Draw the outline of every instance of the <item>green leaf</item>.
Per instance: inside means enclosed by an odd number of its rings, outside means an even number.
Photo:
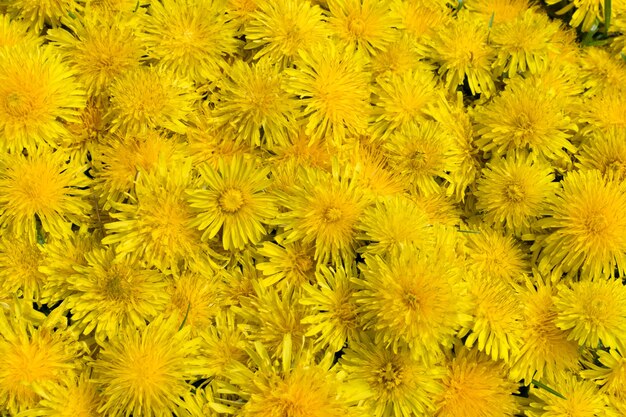
[[[188,306],[185,315],[181,324],[178,330],[182,330],[182,329],[186,323],[190,309],[190,303],[189,301]]]
[[[560,398],[565,399],[566,399],[563,395],[539,381],[532,379],[531,381],[533,385],[535,385],[540,388],[545,390],[550,393]]]
[[[608,35],[609,26],[610,26],[612,10],[612,0],[605,0],[604,3],[604,33]]]
[[[495,11],[493,11],[489,21],[488,27],[489,27],[490,30],[493,26],[495,14]]]
[[[460,11],[464,6],[464,0],[458,0],[458,3],[456,8],[456,12]]]
[[[625,61],[623,62],[626,62],[626,54],[622,52],[620,54],[621,58]]]

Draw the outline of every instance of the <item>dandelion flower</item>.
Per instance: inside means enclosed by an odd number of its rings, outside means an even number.
[[[82,357],[85,352],[84,346],[77,341],[69,331],[60,329],[53,330],[48,322],[37,328],[20,315],[10,314],[0,311],[0,407],[13,415],[29,410],[35,407],[40,400],[59,388],[63,388],[65,383],[72,380],[84,365]]]
[[[104,93],[114,79],[123,74],[139,68],[141,58],[144,53],[134,34],[136,22],[125,14],[107,18],[97,14],[91,14],[82,19],[75,19],[68,22],[69,28],[50,29],[47,33],[47,37],[58,50],[60,54],[67,57],[67,61],[75,72],[78,79],[85,85],[88,95],[98,95]]]
[[[436,90],[435,82],[431,73],[423,70],[415,70],[399,75],[393,75],[387,78],[379,79],[375,88],[375,96],[373,114],[376,118],[371,128],[373,136],[385,139],[394,132],[413,123],[422,122],[430,119],[429,111],[432,106],[442,100],[441,96]]]
[[[605,133],[595,132],[589,137],[586,140],[581,147],[581,151],[577,157],[579,162],[578,166],[582,170],[599,170],[604,176],[618,180],[622,180],[626,179],[626,129],[611,129]]]
[[[300,286],[307,283],[315,281],[315,274],[317,263],[315,259],[315,247],[311,244],[304,244],[301,242],[297,241],[290,244],[286,244],[278,245],[272,242],[264,242],[258,249],[258,253],[266,258],[266,261],[257,263],[256,266],[263,274],[266,278],[261,281],[264,286],[273,286],[280,283],[289,286]]]
[[[447,364],[447,371],[442,381],[443,389],[441,393],[435,397],[436,409],[434,416],[439,417],[496,417],[515,414],[521,408],[513,394],[518,392],[518,384],[508,378],[506,370],[501,363],[492,361],[485,355],[475,350],[455,347],[455,357],[450,359]]]
[[[383,255],[410,245],[421,247],[431,242],[433,230],[426,214],[414,201],[400,195],[396,195],[383,200],[372,207],[366,209],[361,217],[357,228],[362,232],[359,239],[368,243],[363,249],[365,253]]]
[[[525,249],[511,236],[503,233],[497,229],[483,228],[476,234],[469,234],[467,237],[467,261],[470,268],[475,271],[478,276],[482,276],[507,283],[521,283],[522,279],[530,270],[530,263]]]
[[[61,147],[68,153],[70,160],[75,160],[85,162],[89,161],[88,155],[92,156],[96,154],[96,145],[101,142],[106,130],[104,119],[105,111],[105,104],[95,98],[93,98],[87,101],[86,107],[82,110],[76,123],[69,123],[67,127],[70,134],[62,139]]]
[[[46,148],[33,150],[26,156],[20,153],[5,155],[0,162],[0,223],[16,233],[36,241],[38,223],[40,222],[42,230],[56,238],[67,236],[71,233],[72,223],[80,225],[83,221],[89,206],[84,197],[89,193],[86,189],[90,184],[89,178],[85,175],[86,167],[72,161],[66,162],[67,156],[60,151],[52,152]]]
[[[293,242],[301,240],[304,244],[315,243],[315,259],[320,263],[325,263],[329,260],[336,262],[351,260],[357,244],[357,222],[364,209],[369,204],[369,199],[358,186],[356,178],[347,171],[342,173],[336,168],[331,174],[317,170],[308,170],[301,176],[300,185],[290,192],[281,194],[280,202],[287,209],[277,217],[277,221],[285,228],[284,237],[286,242]]]
[[[559,329],[555,321],[558,315],[553,296],[554,292],[552,287],[543,283],[543,277],[533,285],[529,283],[527,288],[520,290],[521,303],[523,310],[523,314],[521,318],[523,325],[523,344],[518,354],[512,358],[510,375],[516,379],[524,379],[527,384],[533,379],[540,380],[545,376],[550,379],[558,380],[563,373],[568,370],[575,371],[579,370],[579,359],[578,344],[574,341],[568,339],[568,332]]]
[[[626,204],[626,192],[621,184],[614,180],[602,178],[600,171],[576,171],[568,174],[562,183],[563,188],[550,200],[546,218],[539,221],[538,226],[549,230],[550,234],[535,244],[533,250],[539,252],[539,269],[546,271],[554,268],[573,276],[580,271],[583,277],[611,276],[617,267],[621,273],[626,269],[626,212],[622,209]]]
[[[89,371],[85,371],[79,376],[74,378],[74,380],[62,385],[56,385],[50,388],[49,392],[45,394],[37,406],[27,411],[20,414],[20,416],[27,417],[46,416],[69,417],[97,417],[100,415],[97,410],[101,400],[95,383],[89,380]]]
[[[601,0],[570,0],[556,13],[564,14],[574,9],[573,13],[571,16],[569,24],[573,27],[579,27],[583,32],[587,32],[591,31],[596,22],[604,23],[606,11],[605,8],[605,2]],[[547,0],[547,4],[551,5],[559,3],[557,0]],[[624,4],[618,2],[615,6],[621,6]]]
[[[489,29],[487,25],[475,19],[471,19],[467,13],[459,13],[456,19],[452,20],[445,30],[438,30],[430,45],[431,49],[430,55],[435,63],[439,65],[438,73],[443,77],[446,87],[452,91],[456,90],[457,86],[462,85],[466,79],[472,94],[482,94],[488,97],[495,92],[495,86],[491,71],[491,66],[495,57],[495,48],[488,43]]]
[[[390,417],[428,415],[432,415],[435,409],[433,398],[442,391],[441,380],[445,371],[439,366],[428,366],[412,358],[410,352],[405,348],[393,352],[380,343],[376,344],[365,336],[363,342],[356,341],[352,343],[341,358],[340,363],[343,370],[347,371],[349,380],[361,380],[367,383],[371,394],[362,405],[371,411],[367,414],[374,417]]]
[[[598,356],[598,363],[586,363],[588,368],[580,372],[581,376],[586,379],[593,380],[596,384],[600,386],[600,392],[613,396],[622,400],[626,400],[626,358],[617,349],[610,349],[607,351],[599,349],[595,351]]]
[[[439,189],[436,193],[428,195],[411,195],[410,197],[426,214],[429,223],[434,225],[457,226],[460,224],[460,214],[458,209],[453,200],[446,195],[445,190]]]
[[[611,88],[597,94],[586,101],[580,118],[580,122],[585,122],[589,125],[581,132],[592,131],[596,131],[602,133],[606,133],[612,129],[626,129],[626,95],[621,87],[616,85]],[[602,111],[597,111],[597,109],[602,109]]]
[[[266,348],[260,343],[255,343],[255,349],[248,349],[251,360],[250,368],[240,363],[230,368],[225,375],[237,389],[237,393],[245,402],[237,414],[243,417],[270,417],[284,415],[292,417],[343,417],[355,411],[352,406],[363,396],[361,386],[351,387],[339,377],[337,368],[332,368],[332,356],[326,355],[318,362],[308,350],[292,348],[291,337],[286,335],[282,344],[280,360],[273,361]]]
[[[355,297],[360,306],[360,314],[366,330],[371,329],[376,332],[376,341],[390,346],[396,352],[400,344],[408,344],[413,356],[431,362],[440,357],[440,347],[450,344],[460,327],[469,324],[472,317],[468,315],[471,305],[466,295],[468,291],[458,277],[460,270],[455,265],[455,261],[446,256],[437,256],[436,252],[429,255],[408,246],[401,252],[392,255],[387,261],[378,256],[368,256],[362,268],[362,275],[358,280],[358,291]]]
[[[547,66],[552,55],[559,53],[559,46],[554,40],[556,34],[560,29],[559,23],[551,21],[547,15],[533,10],[528,10],[519,17],[508,22],[495,25],[490,38],[497,49],[497,56],[493,64],[498,73],[505,73],[511,78],[521,73],[529,72],[533,74],[542,72]]]
[[[419,71],[423,73],[429,71],[433,71],[434,67],[425,61],[422,61],[423,56],[420,51],[407,35],[404,34],[394,42],[387,45],[385,51],[381,51],[371,58],[371,67],[374,78],[383,78],[401,75],[413,71]]]
[[[166,128],[177,133],[185,133],[188,114],[192,112],[196,96],[191,90],[191,84],[182,79],[176,78],[170,73],[161,68],[153,67],[143,67],[122,74],[113,81],[109,91],[111,95],[109,110],[105,119],[111,124],[110,132],[114,133],[118,131],[131,134],[145,134],[149,129]]]
[[[262,59],[252,65],[248,64],[241,60],[236,60],[228,70],[228,78],[221,83],[219,98],[212,115],[216,128],[223,127],[233,128],[236,138],[253,146],[261,146],[262,140],[269,150],[277,144],[287,144],[291,126],[295,117],[293,110],[296,106],[292,96],[282,89],[283,77],[282,73],[274,63],[266,59]]]
[[[537,83],[531,78],[524,80],[515,79],[508,84],[506,90],[484,107],[478,109],[476,116],[478,127],[477,132],[480,137],[476,141],[476,145],[485,152],[490,152],[494,155],[504,156],[517,152],[530,152],[533,158],[542,156],[549,160],[569,158],[567,152],[575,152],[575,146],[569,141],[572,134],[577,131],[577,126],[565,111],[562,102],[557,96],[547,93],[545,89],[537,87]]]
[[[15,0],[10,2],[8,10],[9,14],[16,16],[29,23],[32,31],[39,34],[46,24],[55,27],[60,26],[62,18],[76,13],[82,9],[83,0]]]
[[[570,332],[570,338],[576,340],[581,345],[596,348],[601,342],[604,347],[622,349],[626,348],[623,343],[626,339],[626,288],[620,280],[610,279],[608,280],[582,281],[573,283],[569,286],[564,285],[560,287],[556,297],[555,303],[558,313],[556,323],[559,328]]]
[[[473,13],[479,14],[482,18],[484,22],[489,22],[492,18],[494,27],[496,27],[501,23],[510,22],[522,16],[530,7],[528,0],[470,0],[463,4]]]
[[[0,294],[18,295],[31,302],[39,302],[41,298],[43,288],[47,280],[47,276],[38,270],[39,267],[43,265],[45,256],[42,250],[45,245],[41,245],[30,241],[22,235],[15,235],[5,232],[0,240]]]
[[[374,56],[380,51],[384,51],[387,45],[395,40],[399,34],[400,19],[390,11],[390,0],[329,0],[328,5],[330,14],[329,25],[335,37],[350,50],[364,52],[370,56]]]
[[[469,294],[474,298],[473,321],[463,333],[468,333],[465,344],[469,347],[476,345],[477,349],[487,354],[495,361],[501,359],[508,363],[512,356],[516,355],[522,345],[523,326],[521,319],[523,313],[517,289],[507,282],[476,274],[468,280]]]
[[[192,185],[190,160],[185,160],[175,167],[168,167],[161,164],[153,173],[141,175],[135,186],[135,194],[129,203],[113,204],[115,211],[110,214],[114,220],[104,226],[109,233],[101,242],[106,245],[115,245],[118,258],[128,256],[132,259],[141,259],[163,271],[178,272],[181,262],[196,260],[206,255],[208,248],[201,244],[201,232],[196,229],[194,224],[195,214],[191,206],[186,199],[186,190]]]
[[[617,58],[608,51],[602,48],[592,47],[583,49],[584,55],[580,61],[582,76],[581,74],[582,82],[587,90],[585,93],[589,95],[601,94],[605,91],[613,89],[617,87],[626,85],[626,62]]]
[[[388,159],[384,152],[379,148],[378,143],[375,142],[370,144],[366,144],[358,143],[354,148],[347,152],[345,157],[352,161],[357,176],[357,180],[366,193],[371,194],[375,199],[389,197],[403,192],[406,189],[400,177],[393,172],[390,168]]]
[[[547,384],[562,396],[557,396],[543,389],[532,390],[532,394],[537,397],[538,401],[531,402],[531,406],[525,413],[530,417],[587,417],[608,415],[607,399],[599,393],[597,388],[592,382],[583,380],[573,374],[568,373],[557,380],[549,381]]]
[[[99,343],[108,338],[114,338],[121,329],[135,329],[154,317],[165,308],[168,298],[165,292],[167,284],[163,275],[157,271],[143,268],[137,263],[125,260],[116,261],[113,249],[96,248],[85,255],[86,266],[75,266],[75,272],[69,279],[74,291],[66,300],[67,308],[72,312],[72,320],[76,323],[76,327],[82,334],[89,334],[95,331],[95,338]]]
[[[243,331],[240,326],[236,316],[232,310],[223,310],[218,313],[214,317],[211,324],[199,334],[202,340],[202,356],[208,369],[208,376],[224,375],[228,368],[236,362],[246,362],[249,358],[247,351],[249,344]]]
[[[25,46],[8,49],[0,49],[0,137],[0,149],[15,151],[20,151],[24,148],[31,150],[40,145],[46,144],[55,145],[61,138],[69,134],[63,122],[77,122],[80,110],[85,107],[85,93],[74,77],[74,72],[63,63],[60,56],[49,47],[31,49]]]
[[[332,138],[335,143],[341,143],[348,133],[356,135],[365,133],[370,111],[369,101],[370,97],[370,74],[364,71],[365,62],[362,55],[340,50],[330,42],[326,47],[313,48],[310,52],[301,52],[299,59],[295,61],[297,68],[289,68],[285,70],[286,80],[286,91],[299,97],[304,109],[301,114],[301,118],[308,118],[306,133],[311,135],[311,139]]]
[[[318,5],[296,0],[254,0],[255,8],[250,14],[244,30],[247,42],[245,49],[258,50],[254,56],[254,60],[266,56],[269,62],[275,63],[278,69],[288,67],[298,56],[298,52],[306,52],[325,42],[329,35],[323,10]]]
[[[221,76],[220,72],[226,63],[224,58],[235,53],[238,45],[235,23],[224,12],[222,2],[215,0],[204,1],[198,0],[164,0],[151,3],[147,14],[143,17],[137,37],[142,41],[149,58],[157,60],[177,77],[190,79],[194,81],[215,80]]]
[[[351,279],[357,275],[353,267],[346,267],[340,266],[335,269],[322,265],[316,274],[317,280],[317,285],[303,285],[303,294],[300,300],[301,304],[309,306],[312,314],[302,319],[302,323],[311,325],[305,336],[317,336],[315,343],[323,349],[327,347],[334,352],[340,351],[346,342],[349,344],[358,338],[359,323],[358,322],[357,305],[354,298],[357,289]]]
[[[445,27],[450,23],[451,15],[449,9],[445,3],[435,0],[403,1],[392,1],[391,8],[393,13],[401,18],[400,26],[407,37],[412,43],[422,57],[426,57],[429,53],[428,46],[440,27]]]
[[[309,326],[302,320],[311,313],[311,308],[299,303],[300,292],[293,287],[289,287],[280,292],[275,288],[267,288],[261,286],[253,280],[252,284],[255,294],[241,300],[241,306],[231,307],[241,321],[240,326],[252,343],[257,342],[261,343],[277,356],[282,355],[283,339],[287,334],[293,337],[293,344],[304,348],[306,334]]]
[[[0,14],[0,49],[26,46],[31,49],[37,48],[43,41],[43,39],[37,36],[37,34],[29,30],[28,24],[22,21],[13,19],[7,14]]]
[[[533,162],[530,157],[511,157],[503,159],[496,158],[483,169],[482,177],[477,181],[476,200],[476,208],[483,212],[483,217],[486,222],[504,227],[508,230],[517,234],[525,232],[532,228],[536,220],[544,214],[549,200],[557,190],[557,183],[553,182],[554,178],[553,170],[547,163],[540,161]]]
[[[269,170],[265,168],[257,169],[252,161],[237,157],[228,162],[221,160],[217,170],[206,166],[199,167],[204,187],[188,191],[188,198],[191,206],[197,214],[192,226],[205,231],[202,235],[203,240],[213,239],[221,230],[221,240],[225,250],[242,249],[249,243],[256,244],[267,231],[263,225],[275,216],[274,198],[265,191],[269,184],[268,174]]]
[[[444,181],[450,181],[449,173],[456,170],[460,162],[451,137],[438,123],[430,121],[408,125],[401,129],[390,137],[384,146],[391,168],[402,180],[411,192],[428,195],[440,192],[439,184]]]
[[[171,415],[176,406],[184,406],[181,398],[192,388],[187,381],[198,378],[206,373],[203,361],[198,355],[200,339],[190,339],[187,326],[179,330],[176,316],[166,321],[162,316],[137,332],[134,328],[124,327],[118,336],[105,344],[93,366],[93,380],[100,386],[103,404],[97,411],[113,417],[124,416],[130,413],[148,417],[163,417]]]

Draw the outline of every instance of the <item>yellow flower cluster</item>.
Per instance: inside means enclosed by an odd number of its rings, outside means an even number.
[[[502,417],[621,417],[626,411],[626,0],[61,0],[0,0],[0,415],[26,417]]]

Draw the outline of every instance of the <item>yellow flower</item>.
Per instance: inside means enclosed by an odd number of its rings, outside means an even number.
[[[33,152],[35,147],[46,144],[56,145],[59,139],[69,134],[64,122],[77,122],[80,110],[85,107],[85,92],[75,80],[73,71],[69,69],[51,47],[33,48],[24,46],[0,50],[0,138],[0,149],[20,152],[24,147]]]
[[[437,194],[440,190],[440,183],[451,180],[449,173],[457,170],[460,164],[459,152],[455,149],[455,144],[450,134],[436,122],[425,121],[420,123],[412,123],[405,126],[392,135],[387,141],[384,146],[391,169],[398,175],[409,190],[414,193],[426,195]]]
[[[366,256],[365,263],[362,267],[362,276],[357,279],[359,290],[355,297],[360,306],[360,314],[366,330],[371,328],[375,333],[376,343],[381,342],[397,351],[399,344],[408,344],[413,356],[433,363],[440,355],[440,346],[447,346],[461,327],[469,324],[471,320],[469,313],[471,306],[464,283],[460,279],[460,270],[455,259],[446,254],[442,255],[441,251],[422,251],[407,246],[402,252],[392,254],[387,261],[379,256]]]
[[[391,0],[329,0],[328,5],[330,14],[329,25],[334,36],[352,52],[359,51],[371,56],[385,50],[387,45],[394,41],[399,35],[400,20],[397,15],[392,13],[390,8]]]
[[[296,68],[289,68],[284,71],[287,78],[285,90],[301,98],[300,103],[304,108],[300,116],[307,119],[306,132],[314,140],[325,138],[331,139],[340,144],[348,134],[360,135],[366,132],[370,110],[369,100],[370,96],[370,75],[364,69],[365,63],[362,54],[354,54],[347,50],[342,51],[331,42],[323,46],[312,48],[311,52],[300,52],[300,59],[295,60]]]
[[[166,128],[177,133],[185,133],[187,128],[185,124],[188,119],[188,114],[193,111],[193,105],[197,97],[191,90],[192,86],[188,81],[174,77],[174,75],[160,67],[141,67],[135,70],[124,73],[113,81],[109,91],[111,96],[106,120],[110,123],[110,133],[119,131],[123,133],[138,134],[146,133],[149,129]]]
[[[284,193],[280,193],[280,202],[286,208],[285,212],[278,215],[277,222],[283,226],[285,231],[283,235],[286,243],[290,243],[301,240],[304,244],[315,243],[315,259],[320,263],[325,263],[330,260],[339,263],[342,259],[350,263],[357,245],[357,222],[363,211],[369,202],[369,197],[362,192],[355,177],[346,169],[342,174],[337,167],[331,174],[318,170],[306,170],[299,180],[299,185]]]
[[[12,19],[10,15],[6,14],[0,14],[0,45],[0,49],[26,46],[30,49],[35,49],[43,42],[43,38],[38,37],[37,34],[30,31],[27,23],[20,20]],[[2,9],[0,7],[0,13]]]
[[[611,88],[605,90],[593,96],[585,102],[580,118],[580,122],[584,122],[589,125],[581,131],[585,133],[591,130],[595,130],[601,133],[605,134],[612,129],[626,129],[626,89],[618,85],[615,85]],[[597,109],[602,109],[602,111],[597,111]]]
[[[261,280],[262,286],[274,286],[279,283],[279,288],[283,288],[283,286],[294,286],[298,287],[304,284],[315,281],[315,274],[317,263],[315,260],[315,247],[311,244],[304,244],[301,242],[297,241],[290,244],[281,243],[280,246],[272,242],[264,242],[258,249],[258,253],[268,259],[266,261],[256,263],[256,267],[267,277]]]
[[[402,75],[409,72],[416,71],[424,72],[429,71],[433,71],[434,67],[429,63],[422,61],[423,55],[411,39],[404,33],[401,37],[394,42],[387,45],[385,50],[378,52],[375,56],[371,58],[371,68],[374,79],[381,79],[394,76]]]
[[[591,95],[600,94],[608,90],[611,90],[617,87],[626,85],[626,62],[616,57],[608,51],[602,48],[596,47],[583,48],[583,55],[580,60],[582,76],[582,82],[587,90],[585,94]]]
[[[429,53],[428,46],[432,39],[441,27],[445,27],[450,23],[451,17],[450,11],[445,1],[433,0],[425,0],[409,1],[397,0],[392,2],[391,7],[395,15],[400,17],[401,21],[400,26],[403,32],[408,38],[417,50],[420,56],[427,57]]]
[[[166,132],[154,130],[149,130],[143,134],[135,135],[111,135],[106,142],[95,147],[93,155],[95,184],[94,189],[104,210],[109,210],[113,204],[123,202],[142,176],[155,174],[166,165],[170,167],[183,165],[183,150],[181,144],[174,138],[169,138]]]
[[[521,73],[529,72],[534,75],[546,69],[552,56],[559,53],[559,46],[554,40],[557,33],[560,29],[560,23],[551,20],[545,13],[534,10],[528,10],[516,18],[504,23],[494,25],[490,38],[494,44],[497,51],[497,56],[493,64],[496,72],[500,74],[505,73],[512,78]]]
[[[429,111],[433,105],[440,103],[443,99],[442,95],[436,90],[435,82],[431,73],[422,69],[418,69],[401,74],[379,79],[374,89],[376,96],[374,103],[373,114],[375,120],[371,127],[372,136],[385,139],[402,128],[408,127],[412,124],[417,124],[429,119]]]
[[[0,314],[0,409],[14,415],[34,408],[41,399],[64,387],[67,382],[72,380],[84,365],[83,358],[86,349],[69,331],[61,329],[53,329],[54,323],[47,322],[36,328],[24,317],[19,314],[8,313],[1,309]]]
[[[318,361],[310,351],[292,348],[292,338],[287,334],[282,343],[280,360],[274,361],[262,343],[255,343],[255,349],[248,350],[251,359],[249,367],[240,362],[228,369],[224,376],[229,380],[238,396],[245,401],[239,410],[232,410],[242,417],[273,417],[277,416],[302,417],[352,417],[358,410],[351,406],[364,396],[362,385],[351,386],[340,378],[337,368],[331,368],[333,355],[326,355]]]
[[[1,235],[0,242],[0,296],[10,296],[17,295],[31,302],[40,302],[43,288],[47,280],[47,276],[37,269],[44,264],[45,255],[42,250],[47,245],[42,245],[30,241],[22,235],[16,235],[6,232]]]
[[[247,143],[254,147],[264,145],[266,149],[271,150],[277,145],[286,145],[295,118],[294,109],[298,106],[292,96],[282,89],[283,74],[273,61],[262,59],[251,65],[241,60],[235,61],[228,69],[228,78],[221,82],[218,101],[211,115],[212,121],[217,128],[223,127],[233,129],[235,137],[240,141]]]
[[[96,14],[91,14],[83,19],[74,19],[67,22],[68,28],[49,29],[46,36],[53,46],[58,47],[58,54],[65,56],[72,69],[76,72],[76,76],[85,86],[89,95],[98,95],[104,93],[114,79],[126,72],[132,71],[140,67],[140,61],[144,53],[134,34],[136,21],[127,14],[123,14],[113,17],[106,17]]]
[[[447,371],[442,381],[443,389],[440,394],[435,397],[436,409],[434,416],[439,417],[497,417],[514,415],[521,408],[513,394],[518,392],[518,384],[509,378],[502,363],[493,361],[482,353],[456,345],[454,357],[447,360]]]
[[[626,192],[620,182],[603,178],[599,171],[576,171],[569,173],[562,183],[563,188],[551,198],[546,217],[538,222],[538,226],[549,230],[550,234],[533,244],[533,250],[539,253],[539,268],[543,271],[554,269],[574,277],[580,272],[585,277],[611,276],[617,267],[622,274],[626,269],[626,213],[622,208],[626,206]]]
[[[354,147],[349,146],[347,152],[341,156],[342,160],[351,160],[357,176],[357,180],[366,193],[371,195],[376,199],[388,197],[402,193],[405,187],[401,179],[391,168],[387,157],[376,141],[370,144],[357,143]]]
[[[475,117],[478,125],[476,145],[485,152],[489,152],[497,156],[505,156],[510,154],[530,151],[532,158],[542,156],[549,160],[562,159],[568,159],[568,151],[573,153],[576,149],[569,139],[578,127],[569,116],[558,96],[551,94],[544,88],[539,88],[534,78],[523,79],[517,78],[508,84],[505,90],[488,104],[479,108]]]
[[[605,22],[605,15],[606,11],[604,7],[606,3],[602,0],[568,0],[567,4],[557,11],[558,14],[564,14],[574,10],[569,23],[573,27],[579,27],[583,32],[587,32],[591,31],[596,22],[603,23]],[[614,5],[616,11],[626,5],[618,0]],[[560,2],[557,0],[546,0],[547,4],[552,5]]]
[[[151,417],[171,416],[176,406],[183,406],[181,397],[188,393],[192,386],[186,381],[193,381],[206,374],[207,370],[199,354],[200,339],[189,338],[189,327],[178,328],[177,318],[173,315],[168,321],[161,316],[139,331],[128,327],[122,328],[119,335],[105,344],[93,366],[93,381],[101,386],[102,405],[97,411],[111,417],[125,416],[130,414]]]
[[[515,238],[496,229],[483,228],[476,234],[468,234],[467,239],[467,259],[468,265],[477,275],[511,284],[521,283],[524,277],[530,270],[530,263],[525,248],[518,243]]]
[[[105,110],[105,105],[102,101],[94,98],[87,101],[86,107],[82,110],[76,123],[67,123],[69,135],[63,138],[61,146],[69,155],[69,159],[86,162],[89,161],[89,157],[96,154],[96,145],[101,142],[106,132],[106,128],[104,120]]]
[[[106,338],[114,339],[120,330],[137,328],[153,318],[164,309],[168,300],[166,289],[167,283],[164,276],[156,270],[142,268],[139,263],[125,260],[115,261],[115,251],[96,248],[85,255],[86,265],[77,265],[74,272],[68,279],[74,292],[65,299],[66,308],[71,312],[75,328],[82,334],[94,333],[96,341],[102,343]]]
[[[85,175],[86,167],[72,161],[68,163],[62,151],[51,152],[48,148],[31,149],[26,157],[22,153],[4,154],[0,160],[0,224],[20,235],[36,241],[39,222],[42,230],[55,238],[70,236],[72,223],[80,226],[90,205],[83,199],[88,194],[89,178]]]
[[[272,354],[279,357],[283,352],[283,338],[287,335],[293,336],[293,343],[300,348],[304,348],[304,344],[308,342],[305,335],[310,327],[302,320],[311,314],[311,308],[299,303],[301,290],[291,287],[287,287],[281,293],[275,288],[265,288],[255,281],[251,281],[255,294],[240,300],[241,305],[232,307],[240,320],[240,327],[252,343],[259,342],[271,350]]]
[[[484,22],[488,22],[493,18],[494,27],[501,23],[504,23],[512,21],[523,15],[530,7],[528,0],[470,0],[463,4],[473,13],[477,13]]]
[[[380,343],[375,343],[365,335],[362,342],[358,341],[351,342],[349,347],[340,359],[341,368],[348,373],[348,379],[366,382],[369,387],[370,394],[362,406],[368,410],[367,415],[374,417],[389,417],[433,415],[435,409],[434,397],[442,392],[441,379],[445,373],[441,366],[428,366],[412,358],[410,352],[404,347],[395,352]]]
[[[426,214],[429,223],[434,225],[457,226],[460,224],[460,213],[456,204],[446,195],[444,190],[440,189],[437,193],[426,195],[411,195],[410,197]]]
[[[491,71],[491,66],[495,57],[495,48],[488,43],[489,28],[486,24],[470,17],[470,15],[462,11],[447,25],[446,30],[438,30],[430,44],[431,49],[429,55],[434,62],[439,65],[438,73],[443,77],[446,86],[449,90],[454,91],[467,80],[468,86],[473,94],[482,94],[487,97],[491,96],[496,90]]]
[[[626,400],[626,357],[616,349],[610,349],[607,351],[599,349],[595,351],[598,356],[598,364],[594,363],[585,363],[589,369],[580,372],[581,376],[586,379],[593,380],[596,384],[600,386],[600,391],[609,395],[614,396],[622,401]]]
[[[580,153],[577,157],[579,164],[580,170],[598,170],[605,176],[609,178],[613,178],[619,181],[626,179],[626,129],[611,129],[606,132],[594,132],[583,142]]]
[[[186,199],[186,190],[192,186],[191,171],[191,164],[188,159],[175,166],[169,167],[160,162],[153,173],[142,173],[135,185],[135,192],[127,203],[113,203],[114,210],[110,215],[115,220],[105,225],[108,234],[101,242],[106,245],[116,245],[117,258],[128,256],[132,259],[140,259],[161,270],[176,273],[180,268],[182,262],[196,260],[207,255],[210,249],[201,243],[201,232],[194,227],[195,214],[190,203]]]
[[[529,281],[526,288],[520,292],[521,302],[523,310],[522,320],[523,326],[523,344],[518,354],[512,358],[510,376],[516,379],[524,379],[527,384],[533,379],[540,380],[545,376],[549,379],[557,380],[568,370],[575,371],[579,370],[579,359],[578,344],[574,341],[568,339],[568,333],[558,328],[555,322],[558,312],[554,303],[554,291],[551,286],[543,283],[543,278],[539,278],[534,284]]]
[[[538,389],[532,390],[532,394],[539,400],[531,402],[531,407],[525,411],[529,417],[581,417],[608,416],[608,403],[607,398],[600,394],[597,387],[593,383],[589,381],[582,380],[574,374],[568,373],[555,380],[548,381],[547,385],[551,388],[558,392],[562,396],[558,396],[543,389]]]
[[[249,346],[246,336],[236,320],[236,317],[232,310],[221,310],[214,318],[212,323],[200,332],[200,336],[202,340],[202,357],[208,369],[208,376],[222,376],[232,364],[238,361],[244,363],[250,359],[246,350]]]
[[[8,11],[10,15],[18,17],[29,24],[33,32],[38,33],[43,29],[46,24],[55,27],[60,26],[64,17],[77,13],[82,10],[84,1],[80,0],[48,0],[44,1],[38,0],[11,0],[9,3]]]
[[[421,247],[432,242],[434,230],[424,210],[413,201],[399,194],[379,201],[376,205],[365,210],[360,219],[357,228],[362,232],[357,238],[364,241],[368,244],[362,249],[365,253],[382,256],[395,250],[402,250],[403,247],[412,245]]]
[[[137,36],[142,42],[147,52],[148,58],[156,60],[163,66],[171,71],[176,77],[185,78],[198,82],[220,79],[222,69],[226,66],[225,57],[235,53],[239,42],[236,38],[236,25],[224,12],[222,2],[215,0],[163,0],[158,2],[151,2],[148,12],[142,19]]]
[[[553,168],[545,162],[539,160],[533,162],[530,157],[512,155],[504,159],[497,158],[488,164],[477,183],[476,198],[476,208],[483,213],[483,219],[488,223],[503,227],[516,234],[521,234],[532,229],[536,220],[545,214],[549,200],[557,190],[558,184],[554,182]]]
[[[202,240],[206,241],[213,238],[221,231],[221,238],[224,250],[242,249],[249,243],[256,244],[266,233],[265,224],[276,215],[276,210],[273,197],[265,191],[270,183],[268,176],[269,170],[265,168],[257,168],[254,161],[237,157],[228,162],[221,159],[217,170],[204,165],[199,167],[203,188],[199,189],[188,190],[188,199],[192,208],[197,214],[191,225],[203,231]]]
[[[556,321],[557,327],[570,332],[570,338],[576,340],[580,345],[595,348],[601,343],[605,347],[614,348],[622,350],[626,347],[626,298],[626,287],[622,284],[621,279],[612,279],[605,280],[585,281],[572,283],[570,286],[560,285],[555,301],[558,314]]]
[[[51,387],[49,392],[43,397],[36,407],[24,412],[20,413],[20,416],[27,417],[52,416],[57,417],[99,417],[102,415],[97,411],[101,400],[97,388],[96,384],[89,380],[89,371],[85,371],[73,380],[63,385],[58,385]]]
[[[149,5],[149,0],[89,0],[85,6],[85,15],[90,17],[93,15],[99,15],[109,17],[113,17],[118,14],[125,13],[128,17],[128,12],[133,12],[137,11],[139,7]]]
[[[325,42],[329,35],[323,10],[317,5],[297,0],[254,0],[254,11],[250,12],[244,31],[247,42],[245,49],[253,49],[261,48],[254,54],[254,60],[264,56],[279,69],[290,66],[297,57],[299,52],[305,52]]]
[[[463,331],[462,335],[468,334],[465,344],[469,347],[476,345],[478,350],[487,354],[495,361],[502,359],[507,362],[518,353],[523,341],[522,309],[518,290],[508,282],[476,274],[468,279],[469,294],[474,300],[474,308],[471,312],[473,319],[472,323]]]
[[[334,352],[340,351],[346,343],[350,344],[358,338],[359,330],[357,307],[354,296],[357,289],[352,281],[356,274],[354,267],[346,267],[340,266],[335,269],[322,265],[316,273],[317,285],[305,284],[303,288],[303,294],[300,300],[301,304],[310,306],[311,314],[302,319],[302,323],[311,325],[305,336],[309,337],[319,335],[315,340],[316,346],[315,350],[328,348]]]

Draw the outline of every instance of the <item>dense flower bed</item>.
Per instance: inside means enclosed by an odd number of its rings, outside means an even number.
[[[626,170],[626,1],[615,0],[347,0],[0,0],[0,415],[27,417],[46,416],[436,417],[618,417],[626,415]]]

